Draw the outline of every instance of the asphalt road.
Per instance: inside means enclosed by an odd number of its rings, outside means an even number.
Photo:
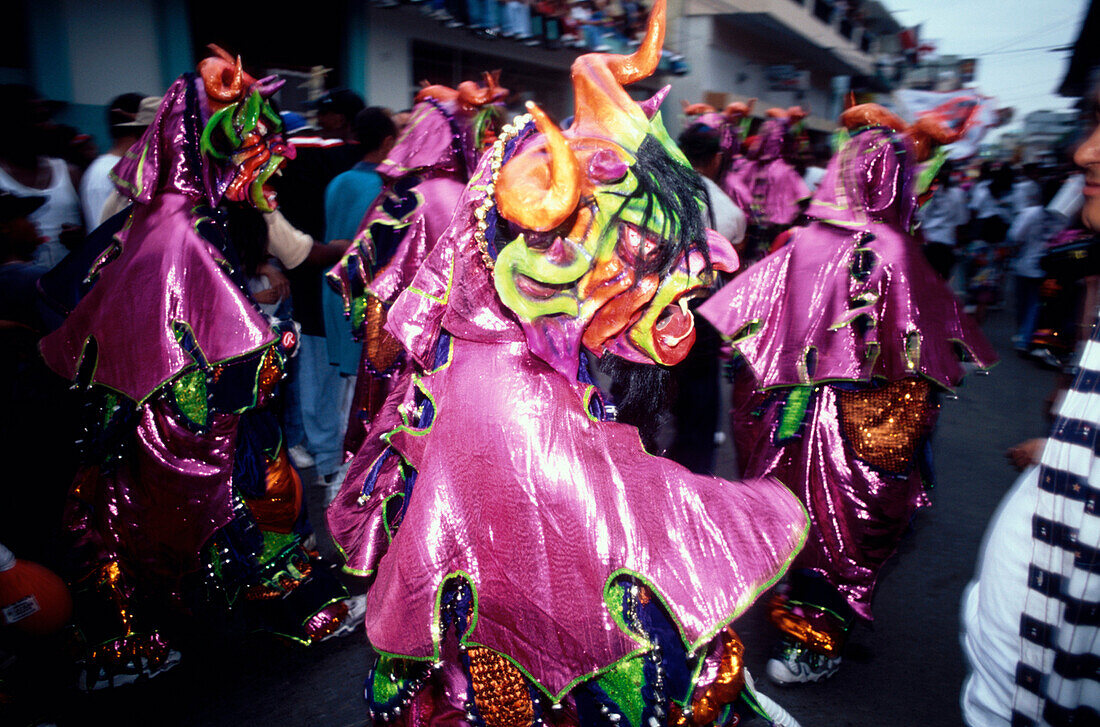
[[[985,328],[1003,358],[990,375],[969,377],[954,400],[945,400],[933,445],[938,479],[933,507],[919,512],[901,551],[884,572],[874,605],[875,623],[855,626],[845,662],[835,677],[822,684],[779,687],[769,683],[763,672],[774,635],[757,604],[736,625],[748,650],[747,664],[761,690],[787,708],[806,727],[862,725],[930,727],[962,724],[957,698],[966,671],[959,644],[958,614],[961,593],[973,572],[981,537],[991,514],[1016,475],[1003,456],[1006,448],[1026,438],[1044,435],[1043,401],[1054,383],[1053,373],[1014,356],[1009,343],[1011,313],[1006,311],[992,313]],[[62,727],[91,724],[205,727],[349,727],[367,724],[360,693],[370,657],[363,631],[306,650],[259,635],[228,637],[206,633],[200,623],[183,643],[184,661],[172,671],[146,684],[87,694],[64,688],[68,676],[55,670],[43,677],[51,686],[42,707]],[[308,495],[315,526],[322,528],[323,487],[310,486]],[[732,478],[736,466],[728,441],[722,448],[719,474]],[[349,586],[361,593],[362,584],[348,577]]]

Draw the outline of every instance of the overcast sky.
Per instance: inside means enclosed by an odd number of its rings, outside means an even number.
[[[997,97],[998,107],[1010,106],[1016,109],[1012,127],[1028,112],[1039,109],[1062,109],[1070,107],[1074,101],[1056,95],[1071,54],[1067,51],[1055,51],[1051,49],[1073,45],[1090,0],[882,0],[902,26],[922,25],[921,40],[934,42],[940,54],[979,58],[975,84],[984,94]]]

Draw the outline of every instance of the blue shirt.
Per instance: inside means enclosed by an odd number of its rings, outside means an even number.
[[[382,180],[375,170],[376,164],[360,161],[349,170],[334,177],[325,189],[325,242],[353,239],[363,219],[382,189]],[[351,323],[344,313],[343,300],[327,283],[323,286],[322,299],[326,337],[330,363],[339,367],[340,373],[347,376],[354,376],[357,372],[361,346],[353,340]]]

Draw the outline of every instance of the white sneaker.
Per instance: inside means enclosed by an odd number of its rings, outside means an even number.
[[[303,444],[299,444],[289,448],[288,453],[292,463],[299,469],[306,469],[315,466],[315,460]]]
[[[366,594],[360,594],[362,595],[352,596],[345,600],[348,610],[346,617],[342,620],[339,626],[330,634],[322,638],[320,641],[326,641],[330,639],[342,637],[355,632],[358,628],[364,624],[364,620],[366,609]]]
[[[93,663],[86,663],[82,665],[78,678],[78,689],[86,692],[119,687],[139,682],[147,681],[171,669],[180,663],[181,653],[171,648],[164,659],[158,664],[154,664],[145,657],[135,657],[124,665],[108,667]]]
[[[833,658],[811,651],[801,644],[784,641],[780,654],[767,662],[766,671],[769,678],[777,684],[810,683],[825,679],[833,675],[838,669],[841,662],[841,657]]]

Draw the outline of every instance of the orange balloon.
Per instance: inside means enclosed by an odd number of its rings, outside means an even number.
[[[0,571],[0,619],[4,624],[30,634],[45,635],[58,631],[69,622],[73,606],[70,592],[63,580],[50,570],[36,563],[16,559],[11,567]]]

